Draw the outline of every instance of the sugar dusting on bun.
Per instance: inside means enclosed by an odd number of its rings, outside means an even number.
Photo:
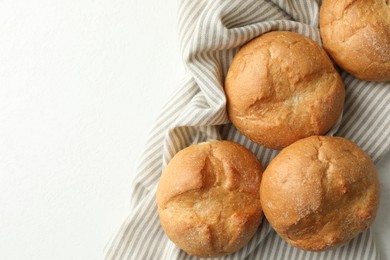
[[[298,141],[283,150],[269,165],[263,175],[260,191],[260,198],[265,216],[277,233],[286,241],[296,247],[306,250],[321,251],[345,244],[361,232],[367,229],[374,219],[376,214],[379,202],[379,182],[375,166],[371,159],[357,145],[345,138],[322,136],[312,136]]]
[[[320,14],[320,29],[324,47],[340,67],[362,80],[385,81],[390,80],[390,0],[324,0],[321,7]]]

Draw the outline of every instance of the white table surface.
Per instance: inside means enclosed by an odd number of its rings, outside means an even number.
[[[129,187],[134,175],[134,169],[147,137],[159,110],[184,74],[177,40],[176,25],[176,1],[106,0],[38,0],[34,1],[4,0],[0,2],[0,259],[101,259],[104,246],[129,213]],[[382,197],[381,206],[373,229],[379,246],[386,259],[390,259],[390,226],[388,221],[390,209],[390,155],[379,163],[379,171],[382,182]]]

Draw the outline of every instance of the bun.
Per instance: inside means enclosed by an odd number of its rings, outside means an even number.
[[[307,250],[319,251],[342,245],[369,227],[375,217],[379,202],[379,182],[375,167],[371,159],[357,145],[346,139],[338,137],[320,136],[312,136],[298,141],[283,150],[270,164],[264,173],[260,191],[260,197],[264,213],[270,224],[281,237],[289,243],[296,247]]]
[[[390,1],[388,0],[324,0],[321,7],[320,14],[320,29],[325,49],[326,49],[340,67],[362,80],[386,81],[390,79]]]
[[[216,141],[192,145],[178,152],[166,167],[160,179],[157,190],[157,199],[160,222],[169,239],[190,255],[201,257],[213,257],[227,255],[240,249],[250,240],[256,231],[263,217],[258,192],[260,186],[262,171],[262,165],[250,151],[241,145],[230,141]]]
[[[253,141],[273,149],[280,149],[300,139],[308,136],[325,134],[337,121],[342,112],[345,93],[343,82],[326,53],[320,46],[307,37],[291,32],[275,31],[263,35],[247,43],[237,54],[234,58],[228,72],[225,83],[225,90],[227,98],[227,110],[231,121],[239,131]]]

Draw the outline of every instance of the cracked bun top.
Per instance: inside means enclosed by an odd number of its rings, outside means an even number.
[[[333,58],[338,65],[361,80],[385,81],[390,80],[390,0],[324,0],[321,7],[320,14],[320,30],[325,48]]]
[[[253,141],[273,149],[280,149],[302,138],[314,135],[323,135],[335,125],[342,112],[345,93],[343,81],[324,50],[312,40],[302,35],[292,32],[276,31],[264,34],[243,46],[233,59],[225,81],[225,91],[227,99],[227,111],[232,122],[239,131]]]
[[[281,237],[294,246],[306,250],[320,251],[345,244],[361,232],[368,228],[374,219],[376,214],[379,202],[379,182],[375,166],[371,159],[357,145],[345,138],[324,136],[312,136],[298,141],[281,151],[269,165],[263,175],[260,191],[260,197],[264,213],[270,224]]]
[[[169,239],[190,255],[201,257],[213,257],[226,255],[235,252],[247,244],[257,230],[263,216],[258,194],[263,168],[253,153],[240,144],[228,141],[213,141],[192,145],[178,152],[169,163],[163,172],[157,188],[157,200],[160,222]]]

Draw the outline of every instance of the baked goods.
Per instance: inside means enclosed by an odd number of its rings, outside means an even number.
[[[324,50],[311,39],[293,32],[275,31],[263,35],[247,43],[237,54],[234,58],[228,72],[225,83],[225,90],[227,98],[227,111],[230,119],[239,131],[253,141],[273,149],[280,149],[300,139],[308,136],[325,134],[337,121],[343,109],[345,91],[342,79]]]
[[[228,141],[215,141],[192,145],[178,152],[166,167],[160,179],[157,190],[157,199],[160,222],[168,237],[178,246],[189,254],[200,257],[212,257],[225,255],[236,251],[243,247],[252,237],[256,231],[263,216],[258,193],[260,186],[262,171],[262,165],[252,153],[242,145]]]
[[[354,75],[358,78],[364,80],[370,80],[383,81],[390,80],[390,0],[324,0],[321,7],[320,14],[320,30],[323,42],[325,48],[340,67]]]
[[[324,136],[312,136],[298,141],[284,149],[270,164],[264,172],[260,190],[260,197],[264,213],[271,225],[280,236],[289,243],[301,249],[319,251],[344,244],[368,227],[372,222],[375,216],[379,201],[379,182],[375,167],[371,159],[355,144],[345,138]]]

